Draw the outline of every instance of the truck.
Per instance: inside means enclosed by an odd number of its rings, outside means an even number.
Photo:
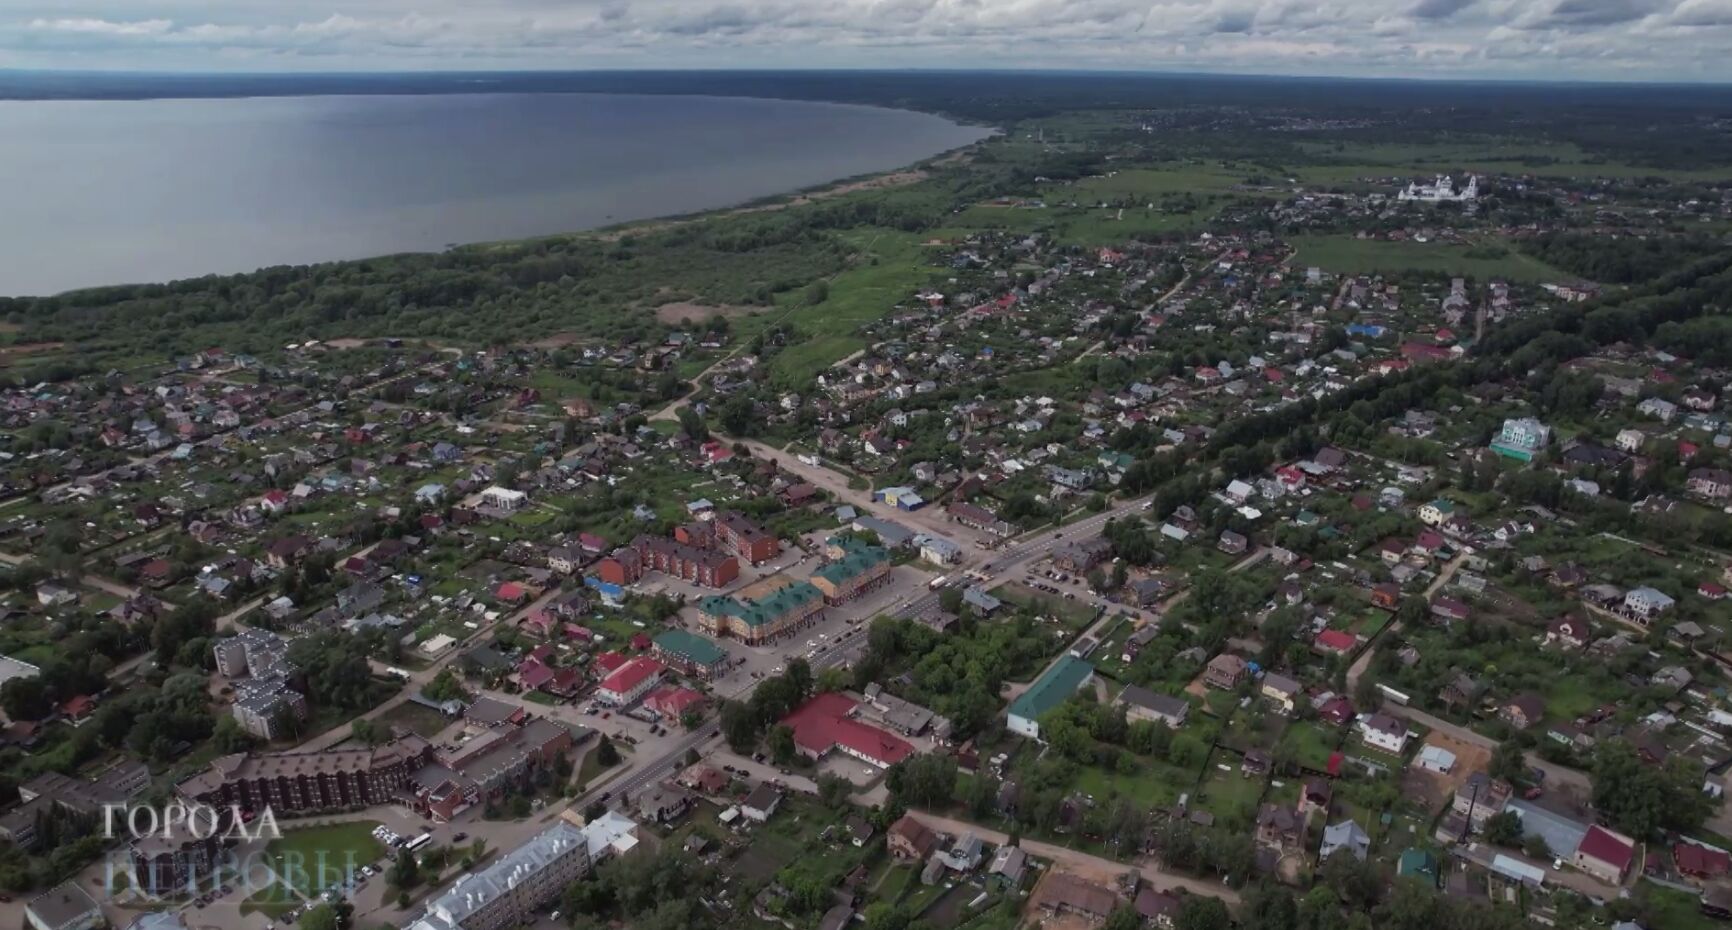
[[[949,576],[939,576],[928,583],[929,590],[938,590],[947,587],[950,582]]]

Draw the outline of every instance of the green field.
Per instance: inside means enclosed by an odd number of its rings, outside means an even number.
[[[1732,167],[1692,169],[1661,169],[1599,158],[1571,143],[1504,138],[1487,136],[1430,144],[1302,143],[1301,148],[1312,156],[1332,163],[1297,168],[1298,176],[1310,183],[1347,184],[1359,178],[1411,174],[1419,177],[1439,173],[1462,173],[1528,175],[1552,177],[1661,178],[1672,181],[1708,181],[1732,179]]]
[[[310,896],[341,882],[362,866],[375,863],[384,857],[387,848],[370,833],[379,824],[375,821],[356,821],[288,831],[268,845],[266,853],[281,882],[288,884],[298,894]]]
[[[738,327],[742,333],[753,333],[781,323],[797,330],[802,340],[781,350],[771,362],[771,374],[778,385],[790,388],[806,386],[815,375],[868,344],[858,330],[864,325],[885,316],[935,274],[928,263],[922,236],[890,230],[867,228],[840,234],[857,255],[852,265],[829,279],[827,298],[816,304],[808,303],[803,290],[788,293],[779,299],[779,310],[741,320]]]
[[[1502,249],[1504,254],[1494,257],[1473,254],[1477,247],[1457,244],[1429,243],[1359,239],[1348,236],[1299,236],[1292,240],[1296,252],[1291,264],[1300,268],[1315,266],[1336,274],[1399,274],[1409,272],[1424,272],[1481,279],[1501,279],[1530,283],[1573,280],[1574,276],[1558,270],[1500,243],[1478,248]]]

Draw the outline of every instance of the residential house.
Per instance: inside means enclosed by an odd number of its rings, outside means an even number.
[[[940,840],[936,833],[910,813],[906,813],[886,831],[886,848],[893,858],[924,862],[938,849]]]
[[[1126,708],[1127,719],[1131,721],[1148,720],[1159,721],[1176,730],[1184,725],[1191,705],[1184,699],[1156,693],[1136,685],[1126,685],[1118,695],[1117,703]]]
[[[1296,680],[1281,674],[1271,672],[1264,675],[1259,692],[1261,696],[1271,701],[1286,715],[1295,712],[1298,700],[1303,693],[1303,687]]]
[[[1259,810],[1255,837],[1258,844],[1285,852],[1296,851],[1302,847],[1305,828],[1305,819],[1296,809],[1273,803],[1265,803]]]
[[[1539,695],[1531,692],[1519,695],[1506,702],[1499,710],[1499,717],[1517,730],[1524,730],[1539,723],[1543,719],[1545,711],[1545,700]]]
[[[1369,854],[1370,837],[1355,821],[1348,820],[1335,824],[1326,826],[1323,832],[1323,838],[1319,853],[1320,860],[1325,860],[1338,853],[1345,851],[1361,861],[1365,861]]]
[[[1573,863],[1577,868],[1597,879],[1611,885],[1621,885],[1636,855],[1636,842],[1630,838],[1598,825],[1593,825],[1587,830],[1575,852]]]
[[[1248,663],[1241,657],[1227,652],[1212,658],[1204,670],[1204,682],[1206,686],[1222,690],[1232,690],[1237,688],[1245,679],[1249,673]]]
[[[1403,753],[1411,734],[1403,720],[1380,712],[1367,715],[1359,720],[1358,726],[1361,738],[1370,746],[1393,754],[1399,755]]]

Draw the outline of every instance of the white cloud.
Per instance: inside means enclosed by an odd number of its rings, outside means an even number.
[[[39,18],[29,21],[28,28],[33,31],[98,36],[160,36],[169,32],[174,24],[168,19],[157,19],[138,21],[116,21],[88,17],[51,19]]]
[[[1732,0],[486,0],[334,0],[326,7],[295,0],[9,0],[0,16],[0,67],[83,67],[98,59],[106,67],[180,68],[693,67],[1090,67],[1474,77],[1634,77],[1732,80]]]

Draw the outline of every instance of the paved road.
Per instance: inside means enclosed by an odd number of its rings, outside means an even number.
[[[983,564],[991,566],[988,580],[978,585],[989,590],[1017,580],[1021,570],[1045,557],[1067,539],[1087,538],[1097,533],[1108,520],[1139,514],[1146,498],[1139,498],[1111,506],[1102,512],[1068,525],[1041,530],[988,554]],[[899,616],[912,617],[931,609],[939,601],[939,592],[927,590],[914,597],[898,612]],[[1099,607],[1118,607],[1090,592],[1079,589],[1076,594]]]

